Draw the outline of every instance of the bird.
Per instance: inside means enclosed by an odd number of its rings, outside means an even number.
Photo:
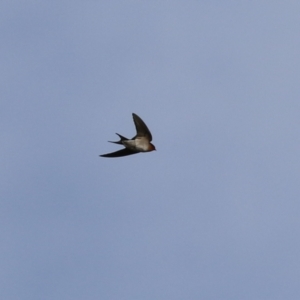
[[[120,134],[116,133],[120,139],[119,141],[109,141],[109,142],[122,145],[126,148],[114,152],[101,155],[98,156],[102,157],[106,157],[110,158],[121,157],[139,153],[142,152],[148,152],[156,150],[155,146],[151,143],[152,139],[152,136],[150,131],[144,122],[139,116],[134,113],[132,113],[133,120],[136,128],[136,135],[132,139],[128,139]]]

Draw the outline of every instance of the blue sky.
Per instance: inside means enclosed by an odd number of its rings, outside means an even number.
[[[300,102],[300,38],[299,2],[295,1],[14,1],[1,1],[0,8],[1,57],[0,110],[1,139],[0,172],[1,188],[0,231],[1,237],[0,298],[8,300],[63,299],[218,299],[292,300],[300,298],[300,193],[299,170],[300,128],[299,124]],[[131,113],[139,114],[151,130],[157,151],[115,159],[101,158],[97,155],[118,150],[119,146],[106,142],[116,138],[115,132],[130,137],[136,135]]]

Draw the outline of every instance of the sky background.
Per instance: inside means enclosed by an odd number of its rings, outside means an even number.
[[[161,299],[300,300],[300,184],[299,180],[300,120],[300,1],[290,1],[25,1],[3,0],[0,4],[0,108],[1,143],[0,152],[0,257],[0,298],[6,300],[77,300],[81,299],[136,300]],[[138,114],[151,130],[157,151],[114,159],[102,158],[98,155],[119,150],[119,145],[109,144],[107,140],[118,140],[115,131],[130,138],[136,134],[131,112]]]

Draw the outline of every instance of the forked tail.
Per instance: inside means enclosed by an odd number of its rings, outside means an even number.
[[[129,140],[127,138],[117,133],[116,133],[120,138],[120,140],[118,141],[109,141],[109,142],[117,144],[123,145],[122,141],[124,141]]]

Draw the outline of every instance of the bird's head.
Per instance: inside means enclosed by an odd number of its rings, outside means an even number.
[[[156,148],[155,147],[151,142],[149,146],[149,151],[154,151],[155,150],[156,152]]]

